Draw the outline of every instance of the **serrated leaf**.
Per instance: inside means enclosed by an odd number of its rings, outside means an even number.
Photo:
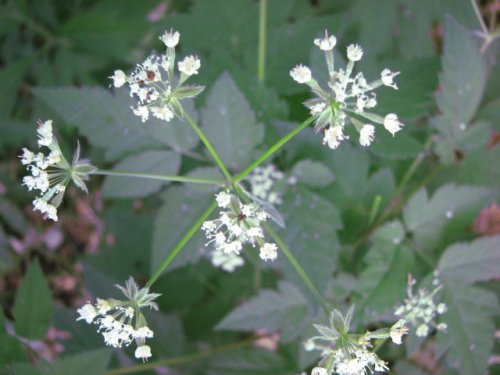
[[[368,175],[369,163],[368,157],[366,151],[354,148],[354,147],[346,142],[342,146],[335,150],[335,154],[331,157],[331,168],[336,178],[336,183],[340,185],[345,194],[352,199],[361,198],[366,187],[366,180]]]
[[[480,208],[488,204],[495,196],[493,191],[482,187],[466,186],[458,186],[454,184],[448,184],[440,187],[430,199],[425,189],[421,190],[410,199],[403,211],[403,218],[408,231],[412,232],[416,243],[423,249],[430,250],[439,244],[444,246],[463,237],[465,228],[469,225]]]
[[[15,329],[17,334],[24,337],[32,339],[39,339],[43,337],[50,326],[53,312],[50,290],[46,281],[40,266],[38,260],[34,260],[30,266],[16,294],[13,313],[15,321]]]
[[[337,250],[338,240],[336,232],[343,226],[337,208],[330,202],[299,184],[296,189],[289,189],[283,200],[282,213],[285,220],[286,228],[277,232],[288,246],[290,250],[304,269],[320,292],[324,291],[328,282],[337,265]],[[286,278],[295,284],[301,287],[307,297],[311,297],[310,293],[304,286],[296,271],[283,254],[279,253],[278,259],[274,263],[283,268]]]
[[[111,358],[112,351],[107,349],[100,349],[89,351],[74,355],[56,359],[52,364],[41,364],[40,367],[42,375],[67,375],[70,368],[72,375],[103,374],[106,369]]]
[[[322,163],[305,159],[307,160],[302,160],[295,164],[293,168],[291,173],[301,182],[306,185],[316,187],[323,187],[329,185],[334,179],[332,172]]]
[[[373,244],[364,258],[365,267],[360,276],[359,285],[359,290],[362,294],[362,300],[357,304],[359,312],[364,312],[363,316],[365,324],[380,317],[390,313],[395,305],[405,297],[405,290],[404,286],[414,261],[413,254],[409,248],[401,244],[405,236],[405,231],[403,226],[399,220],[386,224],[378,229],[373,236]]]
[[[488,358],[492,350],[494,339],[493,335],[495,325],[490,316],[497,313],[499,309],[498,302],[495,294],[478,288],[465,285],[456,281],[443,278],[443,301],[447,306],[448,310],[440,319],[448,325],[447,333],[437,333],[437,343],[438,355],[447,352],[447,361],[451,367],[456,368],[461,375],[480,374],[485,374],[488,364]]]
[[[204,190],[194,189],[188,189],[178,186],[167,189],[161,196],[163,203],[158,211],[154,225],[152,250],[151,259],[151,272],[154,272],[157,268],[188,230],[208,207],[213,199],[213,192]],[[187,264],[197,262],[205,248],[206,239],[201,230],[198,230],[186,245],[184,249],[179,253],[166,270],[168,272]]]
[[[290,374],[290,369],[288,369],[288,361],[278,354],[268,350],[256,347],[251,348],[246,348],[232,351],[228,353],[224,353],[217,355],[210,360],[205,369],[207,375],[286,375]]]
[[[232,168],[242,168],[251,162],[254,156],[255,149],[260,143],[263,137],[263,129],[262,124],[257,124],[255,115],[245,98],[228,73],[225,73],[220,76],[211,89],[204,108],[202,111],[202,122],[204,131],[207,137],[211,142],[225,164]]]
[[[176,175],[180,167],[180,154],[170,151],[161,151],[144,151],[126,158],[119,162],[113,169],[119,172],[134,172],[150,174],[169,175]],[[103,186],[103,197],[106,198],[142,197],[158,191],[164,185],[170,183],[167,181],[146,178],[115,176],[107,176]]]
[[[370,147],[370,151],[379,156],[394,159],[405,159],[415,157],[424,150],[423,144],[410,135],[404,132],[398,133],[397,137],[395,138],[388,132],[381,127],[378,127],[375,139]]]
[[[34,94],[58,114],[66,123],[78,127],[79,131],[86,136],[93,146],[105,149],[105,159],[109,161],[116,160],[126,155],[146,149],[156,149],[168,146],[175,150],[182,150],[194,148],[199,141],[188,125],[176,118],[169,122],[162,121],[152,117],[145,124],[141,123],[139,118],[132,113],[130,107],[132,103],[125,90],[118,90],[114,95],[110,92],[101,88],[84,87],[80,88],[39,88],[33,89]],[[184,107],[196,121],[197,115],[190,101]],[[56,128],[65,126],[63,124],[55,124]]]
[[[445,29],[444,52],[442,60],[442,72],[439,77],[441,91],[436,94],[436,99],[441,115],[435,119],[435,127],[452,142],[455,134],[460,133],[462,124],[467,125],[474,115],[479,105],[486,82],[487,72],[484,55],[480,53],[478,43],[473,37],[471,32],[456,22],[452,17],[448,16],[445,21]]]
[[[0,109],[0,114],[6,117],[10,115],[15,104],[16,98],[17,98],[16,93],[21,82],[26,72],[30,67],[35,56],[33,55],[12,62],[0,71],[0,83],[2,90],[0,93],[0,103],[2,103]]]
[[[461,282],[466,283],[473,283],[479,281],[486,281],[491,279],[500,277],[500,271],[499,267],[500,261],[500,236],[492,236],[478,239],[470,243],[463,243],[455,244],[447,248],[441,257],[439,263],[438,268],[441,275],[449,280],[456,279]]]
[[[285,282],[281,282],[278,287],[278,291],[270,290],[261,290],[258,295],[233,310],[227,315],[223,319],[215,328],[219,330],[254,331],[261,329],[265,329],[269,331],[281,331],[283,341],[288,341],[294,339],[300,332],[303,324],[308,312],[307,302],[299,290],[291,284]]]

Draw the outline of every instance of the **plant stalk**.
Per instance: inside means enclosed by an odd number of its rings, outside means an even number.
[[[266,32],[267,10],[267,0],[260,0],[259,5],[259,31],[258,52],[257,73],[257,77],[260,82],[263,82],[265,79],[265,71],[266,49]]]
[[[158,180],[165,181],[180,182],[184,182],[201,184],[224,185],[225,181],[220,179],[202,178],[171,175],[152,174],[148,173],[128,172],[124,171],[112,170],[103,170],[101,169],[91,173],[97,175],[118,176],[125,177],[140,178]]]

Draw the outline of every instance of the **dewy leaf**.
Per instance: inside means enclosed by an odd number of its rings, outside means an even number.
[[[448,137],[448,141],[453,141],[454,136],[463,131],[464,125],[468,125],[476,112],[484,90],[487,74],[487,70],[483,54],[480,53],[478,44],[471,32],[456,22],[452,17],[448,16],[445,21],[445,29],[444,52],[442,60],[442,72],[439,77],[439,81],[441,89],[436,95],[437,104],[441,114],[434,121],[435,126],[444,136]]]
[[[251,162],[254,156],[255,149],[260,143],[263,137],[263,128],[262,124],[256,124],[256,117],[245,98],[228,73],[225,73],[220,76],[211,89],[204,108],[202,111],[202,120],[203,128],[207,137],[211,142],[225,164],[231,168],[243,168]]]
[[[320,196],[312,192],[299,183],[294,189],[290,189],[284,197],[284,202],[280,209],[286,224],[286,228],[278,233],[321,293],[325,290],[327,284],[337,265],[338,243],[337,232],[342,226],[339,212],[333,204]],[[297,273],[283,254],[279,253],[278,259],[273,263],[283,268],[286,278],[303,289],[306,296],[311,297],[310,293],[304,285]]]
[[[437,333],[437,343],[438,355],[447,352],[447,361],[451,367],[456,368],[461,375],[480,374],[486,373],[489,357],[493,348],[495,327],[491,316],[498,313],[499,309],[498,302],[495,294],[476,287],[471,287],[453,280],[442,278],[443,285],[443,302],[447,304],[448,310],[440,319],[448,325],[447,333]]]
[[[254,346],[252,347],[240,349],[218,354],[210,359],[203,372],[208,375],[286,375],[292,373],[292,369],[288,368],[290,366],[289,361],[275,352]]]
[[[32,339],[39,339],[43,337],[50,326],[53,312],[50,291],[38,261],[36,259],[30,266],[21,285],[18,289],[16,295],[13,312],[15,323],[15,330],[18,335]]]
[[[53,363],[49,364],[44,363],[40,366],[42,375],[67,375],[70,368],[70,373],[73,375],[102,374],[107,368],[111,357],[112,351],[107,349],[100,349],[96,350],[88,351],[78,354],[56,359]]]
[[[151,117],[144,125],[132,112],[130,107],[132,103],[125,90],[118,90],[114,95],[109,91],[99,88],[83,87],[81,88],[37,88],[33,90],[34,94],[56,112],[67,124],[77,126],[79,131],[86,136],[93,146],[105,149],[105,159],[110,161],[119,159],[123,156],[146,149],[161,148],[166,145],[175,150],[186,150],[195,147],[198,143],[198,139],[188,126],[179,119],[175,119],[168,123]],[[193,117],[196,122],[198,118],[191,102],[184,107]]]
[[[334,179],[332,172],[322,163],[311,160],[305,159],[307,160],[302,160],[295,164],[293,168],[291,173],[297,178],[297,180],[309,186],[322,187],[329,185]]]
[[[440,187],[430,199],[425,188],[412,197],[403,210],[403,218],[408,231],[412,232],[416,243],[423,249],[430,250],[439,245],[445,246],[452,242],[462,239],[464,235],[464,231],[470,224],[478,210],[486,205],[496,196],[493,191],[482,187],[466,186],[458,186],[454,184],[448,184]]]
[[[260,329],[265,329],[269,331],[281,331],[283,341],[288,341],[293,339],[301,333],[301,328],[304,324],[308,311],[307,302],[302,294],[294,285],[285,282],[281,282],[278,287],[279,291],[269,290],[261,290],[257,296],[239,306],[228,314],[215,328],[219,330],[254,331]]]
[[[114,166],[115,171],[147,173],[150,174],[176,175],[179,170],[180,164],[180,158],[179,154],[171,151],[145,151],[126,158]],[[146,196],[157,191],[164,185],[168,183],[167,181],[134,177],[112,176],[107,176],[103,188],[103,197],[108,198],[139,197]]]
[[[362,295],[361,301],[356,303],[360,313],[363,312],[364,323],[367,323],[381,317],[385,314],[390,314],[396,304],[404,299],[406,290],[404,286],[407,280],[407,276],[413,265],[414,258],[411,250],[407,247],[401,244],[405,236],[404,226],[398,221],[394,221],[386,224],[378,229],[372,237],[373,244],[364,258],[366,266],[360,276],[359,285],[359,291]]]
[[[154,226],[153,239],[153,247],[151,257],[151,272],[154,272],[157,268],[188,230],[208,207],[213,199],[213,191],[207,189],[197,185],[193,188],[175,186],[167,189],[161,196],[163,203],[158,211]],[[209,251],[205,247],[206,238],[204,236],[202,231],[198,230],[169,266],[167,272],[171,271],[181,266],[198,261],[202,253]]]
[[[486,281],[491,279],[500,277],[500,236],[494,236],[492,237],[486,237],[478,239],[470,243],[463,243],[455,244],[447,248],[441,257],[438,268],[441,275],[449,280],[456,279],[465,283],[473,283],[479,281]]]

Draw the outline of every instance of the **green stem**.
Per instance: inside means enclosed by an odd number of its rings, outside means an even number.
[[[249,166],[235,177],[234,180],[235,183],[239,182],[245,178],[249,174],[258,166],[285,144],[309,125],[311,124],[314,119],[312,116],[306,120],[293,130],[287,134],[282,138],[278,141],[266,151],[255,161]]]
[[[145,173],[129,172],[124,171],[106,170],[101,170],[94,171],[92,174],[100,175],[115,176],[128,177],[150,179],[166,181],[185,182],[203,184],[224,185],[225,181],[220,179],[201,178],[195,177],[191,177],[171,175],[166,175]]]
[[[302,280],[313,296],[317,301],[327,315],[329,314],[330,310],[323,299],[321,295],[305,271],[301,266],[290,250],[269,224],[263,222],[263,226],[268,233],[271,237],[276,243],[282,252],[283,252]]]
[[[182,356],[151,362],[144,364],[129,366],[130,367],[116,369],[105,371],[103,375],[114,375],[135,373],[162,366],[170,366],[181,365],[187,363],[189,363],[214,356],[221,353],[238,349],[252,344],[259,337],[253,336],[249,338],[235,343],[222,346],[203,352],[194,353]]]
[[[232,177],[230,173],[224,164],[216,151],[211,144],[202,131],[189,115],[188,113],[185,113],[184,116],[187,121],[206,147],[213,158],[224,175],[228,181],[232,181]]]
[[[207,209],[195,223],[181,239],[168,255],[149,280],[146,285],[146,287],[151,287],[152,285],[158,278],[186,244],[189,240],[196,232],[213,211],[216,207],[216,203],[214,200]]]
[[[265,70],[266,48],[266,29],[267,7],[267,0],[260,0],[259,9],[259,31],[258,52],[257,73],[258,81],[263,82],[265,78]]]

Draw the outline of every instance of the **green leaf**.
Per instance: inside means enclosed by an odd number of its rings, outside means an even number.
[[[376,136],[370,148],[370,151],[379,156],[387,158],[398,159],[404,159],[413,158],[424,150],[423,144],[413,137],[405,132],[404,130],[395,137],[381,127],[378,127]],[[395,107],[396,111],[399,107]]]
[[[12,62],[0,71],[0,84],[2,88],[0,95],[0,103],[2,103],[0,114],[6,117],[10,115],[15,104],[17,96],[16,94],[21,81],[33,62],[34,56],[30,56]]]
[[[306,185],[316,187],[323,187],[328,185],[335,179],[332,173],[325,165],[320,162],[310,160],[302,160],[295,164],[291,172],[297,179],[299,181]]]
[[[202,121],[204,132],[226,165],[231,168],[242,168],[249,164],[254,157],[255,149],[260,143],[263,137],[263,128],[261,124],[256,124],[256,120],[255,115],[245,98],[228,73],[225,73],[220,76],[211,89],[204,108],[202,111]]]
[[[33,90],[35,96],[44,102],[68,123],[77,127],[82,134],[86,136],[93,146],[105,149],[105,159],[110,161],[119,159],[125,155],[141,151],[145,149],[158,149],[166,145],[175,150],[185,150],[193,148],[199,143],[196,136],[187,125],[177,118],[168,123],[151,117],[146,124],[141,123],[140,119],[132,113],[130,107],[132,103],[125,90],[118,90],[114,95],[109,91],[99,88],[83,87],[81,88],[37,88]],[[192,103],[188,102],[184,109],[191,113],[196,122],[197,117]],[[54,123],[57,131],[58,126],[62,128],[63,124]]]
[[[146,210],[142,210],[138,212],[134,209],[133,202],[126,200],[114,201],[104,212],[102,219],[105,228],[103,236],[108,240],[101,244],[98,254],[93,254],[87,257],[88,262],[111,278],[116,282],[121,283],[130,276],[137,278],[146,276],[149,272],[151,240],[154,215]],[[88,275],[94,278],[96,278],[95,275]]]
[[[56,359],[52,364],[41,364],[40,366],[42,375],[67,375],[70,368],[71,370],[71,375],[103,374],[108,367],[109,362],[111,358],[112,351],[107,349],[99,349],[90,351],[89,351],[74,355]]]
[[[458,186],[454,184],[442,185],[429,199],[426,189],[421,190],[411,198],[403,210],[403,218],[408,231],[412,232],[417,245],[423,249],[431,250],[439,245],[445,246],[450,243],[464,238],[464,231],[469,225],[479,210],[493,200],[495,195],[493,191],[482,187],[466,186]]]
[[[308,310],[307,302],[301,292],[293,285],[282,281],[278,286],[278,291],[270,290],[261,290],[258,295],[234,309],[227,315],[223,319],[216,327],[217,330],[246,331],[255,331],[260,329],[264,329],[270,331],[281,331],[283,341],[288,341],[293,339],[301,333]]]
[[[208,192],[199,187],[192,189],[179,186],[175,186],[166,190],[161,196],[163,203],[158,211],[154,225],[151,261],[151,272],[153,273],[183,236],[201,215],[209,206],[213,197],[213,191]],[[167,269],[168,272],[186,264],[197,262],[201,255],[201,253],[206,251],[204,245],[206,241],[202,231],[198,230],[172,262]]]
[[[442,142],[448,142],[453,148],[455,137],[463,131],[475,114],[480,103],[485,86],[487,75],[487,69],[483,54],[479,52],[479,47],[471,32],[459,24],[449,16],[445,19],[445,29],[444,52],[442,60],[442,72],[439,78],[441,91],[436,94],[436,101],[441,114],[434,119],[434,125],[443,136]]]
[[[291,373],[290,369],[286,368],[289,362],[278,354],[271,351],[255,347],[253,348],[247,348],[236,350],[226,353],[222,353],[212,358],[205,368],[204,373],[208,375],[287,375]]]
[[[288,191],[283,200],[282,213],[285,220],[286,227],[278,233],[321,293],[325,290],[327,284],[337,266],[338,242],[336,231],[342,227],[339,211],[332,203],[299,184],[295,188]],[[284,269],[285,277],[303,290],[306,296],[310,298],[310,293],[304,286],[296,271],[283,254],[279,253],[278,259],[274,263]]]
[[[170,151],[144,151],[124,159],[114,166],[114,170],[118,171],[165,175],[176,175],[180,167],[180,154]],[[103,198],[143,197],[156,192],[164,185],[170,182],[153,179],[148,179],[135,177],[107,176],[103,186]]]
[[[478,239],[470,243],[463,243],[455,244],[447,248],[440,259],[438,268],[441,275],[449,280],[456,279],[464,283],[473,283],[479,281],[485,281],[500,277],[500,271],[498,266],[500,263],[500,236],[492,236]]]
[[[51,293],[40,266],[38,260],[35,260],[30,266],[21,285],[18,289],[16,295],[13,312],[15,323],[15,330],[18,335],[32,339],[39,339],[43,337],[51,324],[53,309],[52,310]]]
[[[448,311],[440,319],[448,325],[447,333],[437,332],[437,345],[438,355],[446,351],[449,366],[457,369],[461,375],[484,374],[488,366],[488,359],[493,348],[495,325],[490,316],[498,313],[499,307],[495,294],[475,287],[468,286],[458,282],[454,279],[449,280],[443,277],[443,302],[448,306]]]
[[[373,244],[366,255],[363,260],[366,265],[360,276],[358,290],[362,295],[361,301],[357,303],[359,313],[364,312],[363,316],[365,324],[391,313],[396,304],[404,299],[406,291],[404,287],[407,280],[407,276],[412,268],[414,260],[413,254],[409,248],[401,244],[405,237],[405,231],[401,222],[397,221],[393,221],[379,228],[372,237]]]

